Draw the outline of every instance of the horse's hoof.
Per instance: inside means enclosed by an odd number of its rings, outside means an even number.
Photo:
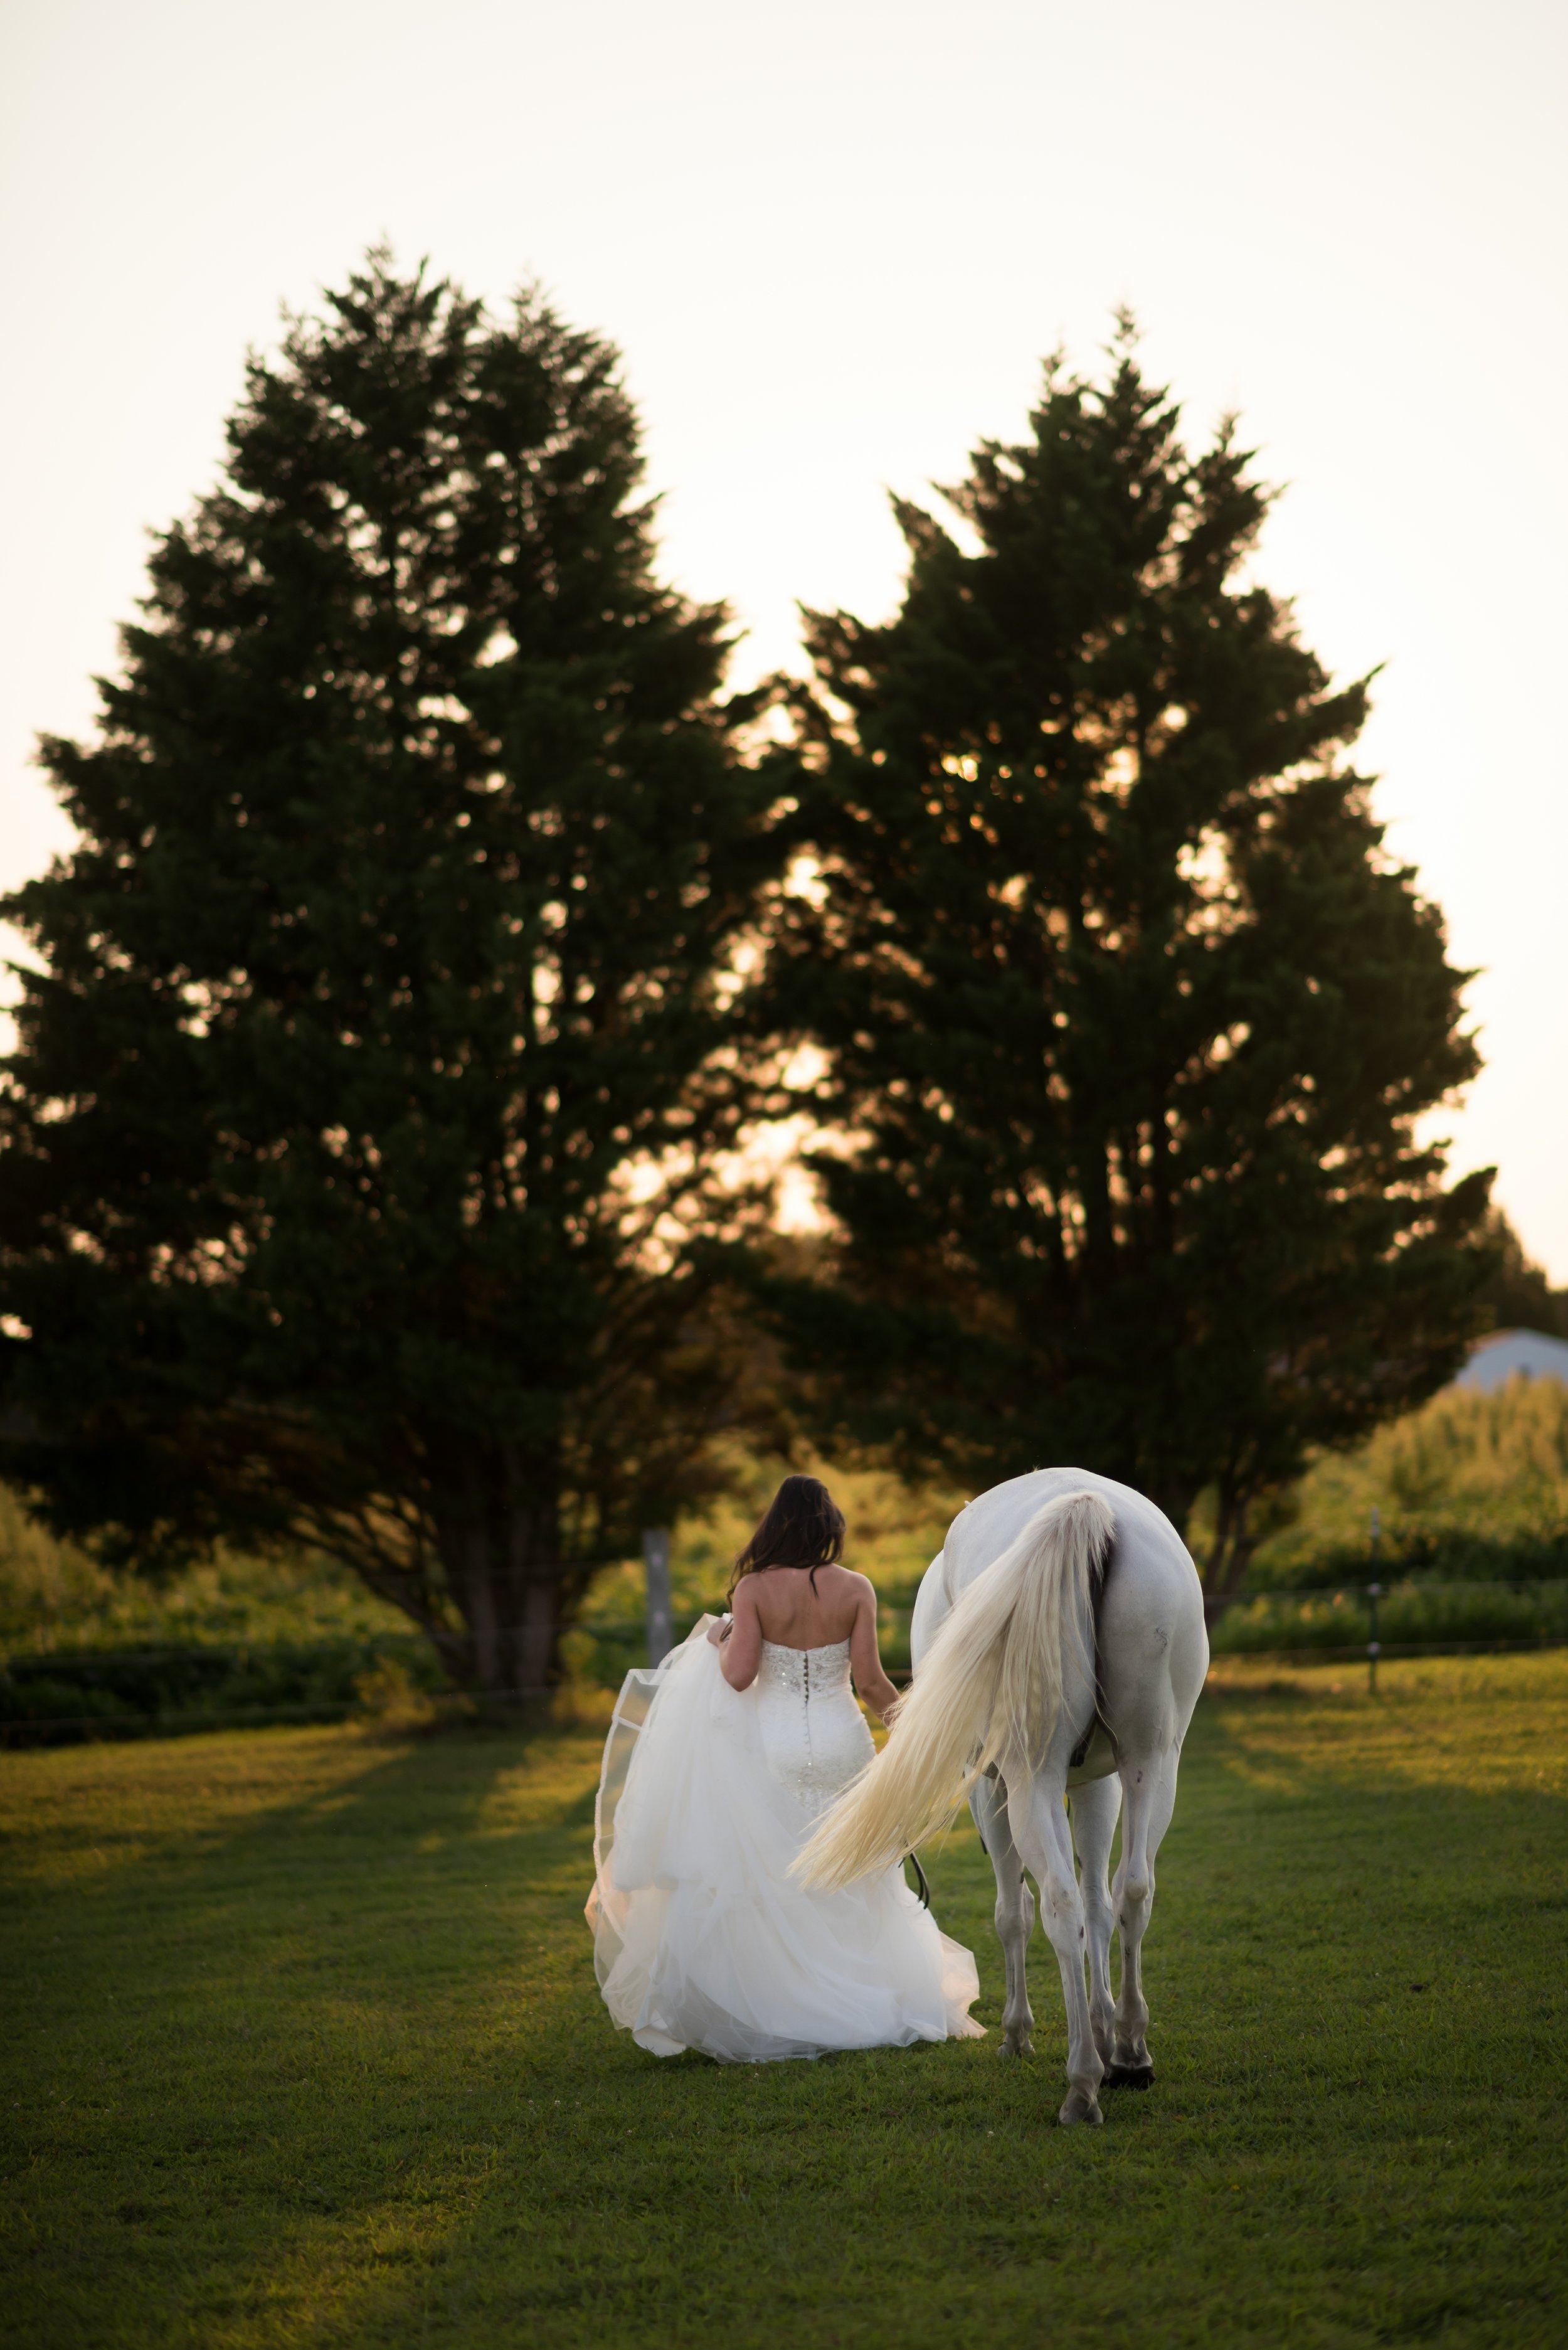
[[[1109,2087],[1125,2087],[1146,2092],[1152,2085],[1154,2078],[1154,2068],[1151,2061],[1138,2065],[1113,2062],[1106,2070],[1103,2085]]]
[[[1093,2093],[1073,2088],[1059,2111],[1058,2119],[1060,2126],[1068,2126],[1079,2123],[1096,2127],[1103,2126],[1104,2116],[1096,2098]]]
[[[999,2053],[1005,2057],[1032,2057],[1033,2054],[1031,2036],[1027,2033],[1016,2034],[1007,2034],[1001,2044]]]

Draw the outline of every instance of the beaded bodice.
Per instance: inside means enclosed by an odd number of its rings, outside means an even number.
[[[849,1688],[849,1644],[847,1640],[813,1648],[800,1649],[770,1642],[763,1638],[757,1679],[763,1683],[792,1691],[808,1702],[813,1695],[825,1696],[830,1690]]]
[[[811,1816],[818,1816],[874,1753],[873,1743],[851,1690],[848,1641],[803,1650],[763,1640],[755,1686],[761,1712],[764,1750],[773,1776],[790,1788]]]

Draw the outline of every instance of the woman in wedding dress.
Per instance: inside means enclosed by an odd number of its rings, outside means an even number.
[[[656,2055],[697,2048],[723,2062],[763,2061],[982,2033],[966,2012],[979,1992],[973,1955],[940,1933],[895,1867],[833,1892],[805,1889],[788,1873],[804,1840],[836,1794],[873,1758],[873,1743],[850,1684],[883,1719],[898,1695],[878,1661],[874,1590],[867,1579],[840,1566],[845,1520],[818,1480],[789,1476],[737,1562],[730,1618],[705,1617],[659,1668],[628,1675],[608,1735],[596,1819],[596,1883],[586,1910],[596,1939],[596,1972],[612,2020]]]

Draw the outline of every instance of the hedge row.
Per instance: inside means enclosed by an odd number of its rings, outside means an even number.
[[[413,1635],[284,1643],[133,1647],[88,1654],[15,1655],[0,1666],[0,1742],[29,1744],[140,1729],[168,1733],[224,1721],[342,1718],[367,1700],[368,1686],[388,1671],[409,1690],[437,1694],[445,1687],[440,1664],[429,1646]],[[1377,1636],[1387,1650],[1568,1643],[1568,1579],[1508,1585],[1405,1578],[1386,1586],[1378,1607]],[[1333,1590],[1242,1596],[1211,1622],[1210,1643],[1215,1655],[1364,1648],[1372,1627],[1364,1582]],[[582,1627],[567,1636],[566,1659],[574,1679],[610,1689],[646,1657],[644,1627],[628,1620]],[[909,1609],[884,1610],[881,1643],[885,1664],[896,1674],[909,1668]]]
[[[328,1639],[303,1644],[275,1643],[138,1646],[89,1653],[13,1654],[0,1668],[0,1729],[14,1743],[141,1726],[168,1731],[197,1727],[215,1717],[339,1719],[356,1705],[362,1679],[394,1659],[412,1687],[434,1691],[444,1685],[440,1664],[427,1644],[414,1636]]]
[[[1533,1646],[1568,1641],[1568,1581],[1533,1583],[1518,1586],[1402,1580],[1385,1586],[1376,1610],[1376,1636],[1385,1649],[1501,1645]],[[1338,1649],[1364,1646],[1372,1633],[1372,1611],[1364,1585],[1328,1594],[1264,1596],[1235,1603],[1210,1625],[1210,1647],[1216,1655],[1276,1650]]]
[[[1323,1589],[1366,1583],[1376,1575],[1385,1584],[1409,1576],[1452,1583],[1502,1584],[1568,1580],[1568,1527],[1552,1533],[1500,1536],[1452,1528],[1439,1531],[1405,1530],[1383,1536],[1375,1570],[1367,1542],[1342,1544],[1299,1559],[1287,1553],[1276,1566],[1265,1559],[1255,1565],[1246,1587],[1251,1594],[1285,1587]]]

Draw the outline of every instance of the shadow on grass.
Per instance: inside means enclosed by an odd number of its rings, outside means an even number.
[[[1561,2047],[1562,1802],[1531,1791],[1346,1779],[1339,1727],[1293,1695],[1205,1704],[1189,1741],[1147,1953],[1158,2087],[1112,2102],[1103,2134],[1055,2130],[1064,2041],[1055,1965],[1042,1936],[1032,1946],[1037,2061],[1003,2064],[992,2040],[758,2069],[650,2059],[607,2025],[584,1926],[597,1738],[478,1731],[388,1748],[342,1732],[232,1753],[253,1811],[208,1821],[197,1802],[235,1742],[186,1742],[193,1836],[80,1887],[30,1889],[4,1923],[20,2131],[10,2167],[12,2337],[18,2345],[286,2345],[711,2343],[987,2343],[1075,2345],[1122,2334],[1151,2345],[1554,2341],[1563,2132],[1546,2082],[1519,2054]],[[994,2022],[1001,1986],[989,1865],[966,1830],[929,1856],[938,1917],[980,1957],[982,2019]],[[135,1806],[134,1772],[77,1774],[83,1800]]]
[[[1342,1788],[1324,1770],[1276,1787],[1233,1770],[1235,1722],[1216,1711],[1196,1736],[1161,1873],[1147,1971],[1159,2080],[1151,2095],[1109,2097],[1104,2134],[1056,2130],[1064,2036],[1055,1965],[1042,1937],[1033,1946],[1037,2061],[1007,2064],[991,2043],[848,2056],[815,2065],[722,2069],[691,2060],[661,2067],[589,2025],[581,2049],[542,2052],[530,2135],[499,2132],[495,2169],[429,2278],[431,2329],[454,2343],[776,2342],[1039,2343],[1044,2317],[1058,2345],[1119,2338],[1167,2344],[1554,2343],[1562,2295],[1547,2202],[1562,2212],[1563,2120],[1547,2079],[1521,2077],[1518,2054],[1534,2031],[1562,2032],[1551,1903],[1523,1915],[1521,1887],[1544,1881],[1562,1849],[1563,1804],[1521,1789],[1500,1799],[1452,1786]],[[979,1951],[988,2002],[1000,1989],[987,1865],[970,1836],[955,1840],[932,1868],[938,1915]]]
[[[304,2295],[334,2327],[442,2238],[492,2158],[497,2074],[519,2072],[529,2016],[550,2036],[585,1986],[558,1938],[564,1894],[580,1894],[592,1818],[592,1741],[478,1730],[397,1750],[337,1732],[324,1769],[320,1739],[286,1734],[244,1754],[237,1741],[180,1742],[192,1776],[192,1830],[85,1882],[15,1887],[1,1933],[9,2093],[0,2131],[9,2148],[11,2272],[41,2342],[167,2341],[169,2306],[186,2305],[191,2326],[259,2325]],[[136,1804],[135,1758],[119,1749],[99,1787],[99,1833]],[[239,1770],[247,1808],[224,1815],[197,1788]],[[290,1749],[307,1783],[290,1794]]]

